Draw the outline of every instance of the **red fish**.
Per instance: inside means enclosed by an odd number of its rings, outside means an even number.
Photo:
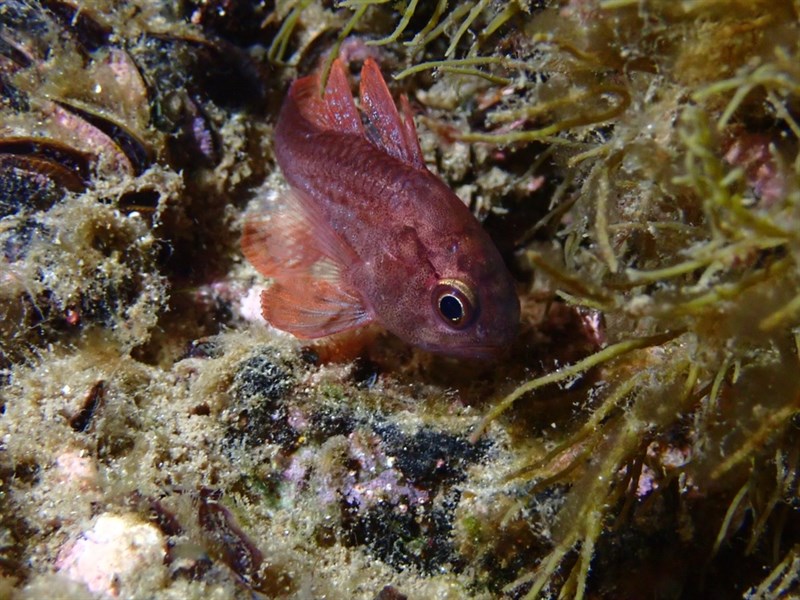
[[[274,281],[261,297],[263,315],[273,326],[305,339],[321,337],[376,322],[409,343],[432,352],[461,357],[488,357],[510,344],[518,327],[520,308],[513,281],[494,244],[462,201],[426,168],[407,98],[401,97],[401,117],[376,63],[369,58],[362,67],[360,89],[361,113],[357,110],[341,60],[334,61],[323,97],[318,73],[294,81],[279,115],[274,138],[275,155],[290,188],[275,206],[247,218],[241,243],[243,253],[258,271]]]

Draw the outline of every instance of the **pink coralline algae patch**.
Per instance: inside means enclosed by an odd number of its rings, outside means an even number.
[[[73,450],[67,450],[58,456],[55,466],[56,472],[57,482],[61,484],[70,486],[84,493],[91,491],[97,488],[97,466],[92,458],[80,452]]]
[[[743,168],[746,181],[756,198],[761,201],[762,207],[768,208],[786,196],[788,184],[785,173],[781,171],[775,157],[773,146],[773,141],[769,136],[755,133],[740,133],[724,144],[725,151],[724,158],[728,164]]]
[[[125,597],[127,592],[142,585],[142,576],[144,571],[155,577],[155,585],[166,572],[163,566],[166,549],[164,537],[156,527],[130,515],[116,515],[105,513],[97,517],[90,528],[68,543],[61,549],[55,563],[57,571],[71,580],[83,584],[91,592],[105,598]]]

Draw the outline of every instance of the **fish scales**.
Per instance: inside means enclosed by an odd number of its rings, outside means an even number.
[[[461,200],[425,166],[407,100],[401,98],[401,117],[375,62],[367,59],[361,72],[361,115],[355,106],[342,63],[336,60],[323,97],[317,73],[293,82],[280,114],[275,133],[275,154],[290,188],[272,216],[257,213],[246,220],[242,243],[243,252],[258,270],[275,281],[262,295],[264,317],[277,327],[303,338],[315,338],[376,322],[408,342],[427,350],[454,356],[482,358],[496,355],[511,343],[519,323],[519,304],[514,283],[493,242]]]

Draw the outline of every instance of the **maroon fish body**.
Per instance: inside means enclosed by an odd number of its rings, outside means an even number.
[[[276,281],[261,297],[265,317],[277,327],[304,337],[318,337],[375,321],[409,343],[431,351],[457,356],[488,357],[509,344],[517,331],[520,308],[514,284],[494,244],[461,200],[425,167],[406,99],[401,118],[375,63],[367,60],[362,71],[361,100],[364,120],[356,109],[341,64],[335,61],[324,98],[320,97],[317,74],[293,83],[279,117],[275,133],[275,154],[292,191],[285,209],[294,212],[294,218],[251,219],[246,226],[242,244],[245,253],[261,272]]]

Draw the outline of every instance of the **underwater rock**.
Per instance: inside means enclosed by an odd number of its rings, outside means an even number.
[[[375,557],[401,571],[412,566],[427,574],[460,564],[452,539],[454,512],[459,502],[460,492],[456,484],[464,479],[467,467],[479,461],[485,454],[488,444],[472,445],[464,438],[426,427],[409,435],[387,420],[363,421],[343,413],[320,415],[314,412],[303,431],[304,439],[323,440],[322,430],[329,436],[317,452],[303,447],[293,457],[283,473],[284,480],[301,490],[309,485],[319,501],[332,509],[336,508],[341,530],[338,536],[346,547],[363,547]]]
[[[268,349],[262,353],[257,354],[239,364],[234,375],[231,387],[232,404],[228,411],[231,416],[231,422],[228,432],[229,441],[243,440],[247,445],[257,445],[265,442],[277,443],[290,448],[294,444],[299,434],[294,430],[289,421],[289,410],[286,396],[293,383],[293,379],[286,367]]]
[[[129,514],[118,515],[110,513],[104,513],[96,517],[90,527],[76,538],[66,543],[59,552],[55,565],[57,571],[72,580],[84,584],[89,591],[104,598],[128,597],[135,590],[149,589],[153,591],[160,588],[166,578],[166,570],[162,563],[167,551],[164,538],[156,527],[140,520],[137,516]]]
[[[219,502],[220,493],[210,490],[201,490],[198,509],[198,520],[206,534],[206,538],[213,553],[252,589],[272,597],[289,595],[294,587],[291,575],[269,563],[253,541],[239,527],[230,511]]]

